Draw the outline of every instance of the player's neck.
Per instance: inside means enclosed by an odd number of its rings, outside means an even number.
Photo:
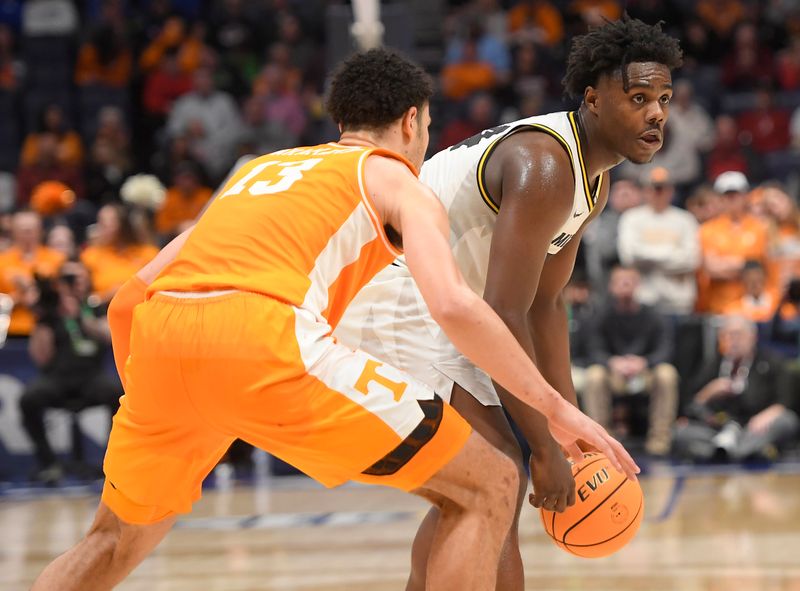
[[[609,170],[622,162],[625,159],[602,141],[602,135],[597,128],[593,117],[587,115],[585,104],[578,109],[576,120],[582,144],[587,176],[590,180],[596,179],[602,173]]]
[[[341,136],[337,143],[348,146],[379,147],[384,147],[379,144],[378,138],[366,132],[356,131],[351,132],[342,132]]]
[[[362,130],[356,130],[352,131],[343,131],[338,142],[339,144],[349,146],[358,146],[372,148],[383,148],[398,153],[403,153],[402,141],[395,141],[394,133],[388,132],[378,135]]]

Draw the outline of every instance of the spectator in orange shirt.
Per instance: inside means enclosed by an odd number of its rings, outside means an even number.
[[[721,41],[725,42],[730,39],[736,26],[746,17],[744,4],[738,0],[700,0],[696,6],[696,13],[706,27],[711,29]]]
[[[756,323],[765,323],[771,321],[780,303],[780,296],[777,291],[768,287],[767,274],[763,265],[758,261],[746,261],[741,274],[744,293],[740,299],[729,304],[723,312],[727,315],[734,315],[743,316]]]
[[[199,67],[201,55],[204,45],[203,39],[205,34],[204,24],[197,22],[187,34],[185,22],[179,17],[174,16],[167,19],[158,35],[143,51],[140,57],[139,64],[142,71],[146,73],[156,68],[168,50],[173,49],[177,50],[178,64],[181,70],[187,73],[192,73]]]
[[[700,228],[700,239],[702,254],[701,269],[699,275],[700,285],[707,289],[706,311],[715,314],[723,314],[728,307],[741,299],[744,294],[744,286],[742,282],[742,271],[747,260],[765,261],[767,252],[767,234],[765,225],[761,220],[749,213],[747,207],[747,194],[749,187],[747,179],[741,172],[729,171],[722,174],[715,180],[714,190],[723,196],[724,210],[719,216],[703,224]]]
[[[547,0],[521,0],[508,12],[508,29],[515,41],[529,41],[550,47],[555,46],[564,39],[564,28],[562,16],[557,8]]]
[[[573,0],[569,6],[569,12],[579,16],[588,26],[601,26],[607,21],[617,21],[622,15],[622,9],[619,2],[612,0]]]
[[[202,185],[200,173],[192,162],[186,162],[179,165],[176,171],[173,186],[168,189],[165,200],[157,213],[155,222],[157,233],[170,236],[179,234],[192,223],[208,201],[212,195],[212,189]]]
[[[0,292],[10,295],[14,303],[8,334],[12,336],[26,336],[30,334],[35,322],[31,309],[39,298],[34,276],[51,277],[55,275],[64,259],[63,255],[57,251],[42,245],[42,223],[39,215],[31,211],[22,211],[14,214],[12,221],[12,246],[0,254]]]
[[[36,141],[37,147],[37,158],[32,164],[19,166],[17,177],[17,203],[20,208],[27,207],[35,187],[46,181],[60,181],[73,190],[78,199],[82,198],[84,186],[80,167],[73,165],[63,164],[58,161],[59,147],[59,138],[51,132],[38,134]]]
[[[54,135],[57,143],[55,157],[58,164],[68,166],[80,166],[83,162],[84,155],[82,142],[79,134],[68,127],[62,108],[56,104],[50,104],[45,106],[40,116],[37,131],[27,135],[23,145],[20,160],[20,166],[28,166],[33,165],[40,159],[41,145],[48,135]]]
[[[90,246],[83,251],[80,258],[90,271],[94,290],[94,295],[98,297],[101,303],[108,302],[113,296],[118,288],[157,254],[158,248],[140,237],[142,232],[135,227],[126,207],[120,204],[108,204],[99,210]]]
[[[442,71],[442,93],[449,99],[458,101],[463,99],[475,92],[483,90],[490,90],[495,86],[496,80],[494,70],[490,64],[478,60],[476,44],[473,40],[467,40],[464,45],[463,56],[459,62],[445,66]]]
[[[769,228],[770,239],[767,268],[771,284],[779,290],[783,291],[792,278],[800,277],[800,211],[797,204],[778,183],[766,183],[760,188],[764,214]]]
[[[125,39],[110,25],[98,27],[92,34],[90,39],[80,47],[75,72],[75,81],[78,86],[98,85],[116,88],[125,88],[130,82],[133,65],[133,54]]]

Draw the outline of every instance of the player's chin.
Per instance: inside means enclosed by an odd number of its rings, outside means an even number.
[[[635,164],[645,164],[650,163],[653,159],[658,149],[650,149],[644,150],[640,148],[632,151],[626,156],[626,159]]]

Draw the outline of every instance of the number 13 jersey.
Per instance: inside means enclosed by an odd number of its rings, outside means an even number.
[[[148,294],[160,291],[203,292],[229,289],[261,293],[313,313],[317,320],[335,326],[349,303],[360,289],[380,270],[401,253],[391,245],[365,187],[364,164],[370,153],[401,159],[415,174],[414,167],[400,156],[385,150],[332,144],[288,149],[262,156],[246,164],[229,180],[199,221],[174,261],[167,265],[149,288]]]

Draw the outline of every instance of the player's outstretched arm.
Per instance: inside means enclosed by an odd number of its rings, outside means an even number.
[[[459,350],[520,400],[543,414],[554,437],[578,461],[583,456],[575,441],[582,438],[607,454],[615,467],[633,478],[639,470],[632,458],[605,430],[565,400],[545,380],[503,322],[485,302],[467,286],[452,255],[448,239],[449,229],[446,213],[431,191],[416,179],[401,163],[373,155],[366,164],[367,186],[384,222],[389,224],[402,235],[407,264],[434,318]]]

